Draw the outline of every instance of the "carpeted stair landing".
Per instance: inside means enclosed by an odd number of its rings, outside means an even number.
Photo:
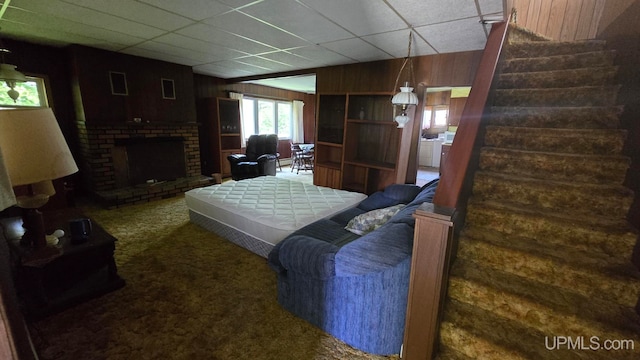
[[[615,83],[614,55],[601,41],[553,42],[537,38],[531,39],[513,26],[506,56],[501,65],[479,162],[467,211],[466,223],[461,233],[458,252],[451,271],[444,319],[440,329],[439,359],[640,359],[640,319],[635,310],[640,292],[640,275],[630,259],[638,235],[624,220],[633,199],[633,193],[622,185],[630,160],[622,155],[626,133],[618,128],[621,109],[615,102],[619,88]],[[606,350],[610,344],[634,349]]]

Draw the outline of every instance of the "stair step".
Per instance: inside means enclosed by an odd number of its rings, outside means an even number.
[[[536,179],[483,171],[478,171],[475,175],[473,189],[473,196],[475,201],[492,200],[546,212],[560,212],[577,216],[595,216],[611,218],[625,218],[633,201],[633,192],[623,186],[552,181],[544,179]]]
[[[541,56],[568,55],[579,53],[599,52],[605,50],[606,42],[599,40],[588,40],[584,41],[562,42],[552,41],[530,42],[510,43],[506,48],[506,53],[509,58],[533,58]]]
[[[526,279],[512,274],[487,268],[475,262],[457,258],[452,269],[447,293],[449,297],[465,303],[478,303],[483,309],[494,309],[499,312],[504,310],[516,312],[523,319],[532,314],[541,314],[545,316],[544,321],[540,316],[536,317],[543,325],[548,324],[550,328],[543,330],[548,333],[566,333],[592,335],[604,332],[609,334],[618,333],[621,338],[637,336],[640,332],[640,317],[633,309],[600,298],[586,297],[573,291]],[[558,324],[573,331],[561,331],[557,328]],[[509,317],[506,313],[499,316]]]
[[[556,336],[565,334],[547,334],[520,323],[503,318],[489,311],[450,299],[447,304],[444,321],[441,326],[442,340],[449,348],[453,348],[462,352],[466,355],[479,359],[510,359],[581,360],[585,358],[564,347],[550,352],[545,346],[545,338],[552,345],[551,340]],[[605,360],[609,354],[592,352],[588,354],[593,356],[589,359]]]
[[[520,26],[512,22],[510,24],[509,22],[508,41],[510,44],[517,43],[539,41],[552,41],[553,39]]]
[[[485,146],[532,151],[537,151],[582,154],[607,155],[621,155],[627,135],[626,130],[608,129],[562,129],[554,128],[548,129],[540,128],[511,127],[490,125],[486,127]]]
[[[569,106],[610,106],[616,103],[619,86],[582,86],[584,87],[562,88],[515,89],[499,89],[495,90],[494,106],[536,106],[549,107],[558,106],[562,107]]]
[[[595,52],[588,52],[575,54],[531,57],[516,57],[518,58],[507,57],[501,69],[501,73],[517,73],[575,69],[598,67],[608,67],[614,65],[615,52],[611,51],[599,51]]]
[[[513,327],[519,327],[526,335],[535,337],[540,334],[547,338],[547,346],[552,345],[552,336],[570,336],[575,339],[581,337],[590,339],[595,336],[602,340],[627,339],[633,341],[636,349],[640,344],[638,333],[638,316],[629,311],[610,311],[606,309],[596,314],[592,314],[594,306],[599,305],[607,308],[613,305],[567,293],[561,289],[555,288],[558,292],[553,294],[548,287],[542,287],[535,283],[523,281],[507,274],[497,276],[478,267],[464,265],[468,268],[461,272],[466,277],[452,276],[449,282],[449,296],[458,308],[479,309],[472,312],[479,317],[491,312],[498,323],[509,324]],[[607,316],[608,312],[624,323],[627,329],[619,329],[608,319],[606,324],[598,322],[595,318]],[[470,272],[474,269],[482,275],[492,276],[492,280],[509,280],[509,286],[503,287],[498,283],[487,283]],[[536,301],[542,298],[541,294],[534,294],[535,290],[543,291],[544,295],[551,297],[554,301],[541,300],[545,303]],[[633,360],[633,351],[616,354]],[[570,304],[569,299],[593,305],[592,307],[584,306],[580,303]],[[546,349],[543,337],[542,342],[536,341],[532,344],[539,344]],[[557,305],[553,301],[564,303],[561,308],[553,308]],[[600,355],[609,360],[611,355],[605,352]],[[568,353],[566,359],[577,355]],[[513,281],[519,284],[512,287]],[[567,300],[559,297],[568,296]],[[624,317],[631,316],[630,320]]]
[[[442,350],[438,358],[444,360],[465,360],[469,359],[498,360],[525,360],[529,359],[514,351],[506,349],[499,346],[486,339],[469,332],[462,328],[445,320],[440,327],[440,338]]]
[[[489,116],[489,124],[500,126],[527,127],[538,128],[607,129],[614,129],[619,127],[619,115],[622,111],[622,106],[598,107],[500,107],[492,106]]]
[[[575,267],[577,260],[572,263],[545,256],[539,253],[525,252],[512,248],[505,247],[482,241],[465,241],[461,239],[456,257],[482,264],[482,266],[509,273],[524,278],[557,287],[569,289],[586,297],[602,298],[633,309],[637,303],[640,292],[640,279],[627,276],[619,276],[604,273],[599,269],[591,267]]]
[[[594,86],[612,84],[617,71],[617,67],[601,67],[548,71],[513,73],[506,73],[499,76],[496,87],[501,89],[520,88],[545,88],[590,86]]]
[[[585,216],[579,219],[558,213],[550,214],[528,209],[525,209],[494,201],[485,201],[480,203],[471,198],[468,205],[464,231],[476,233],[489,233],[494,232],[506,236],[517,236],[523,238],[533,239],[540,244],[552,248],[559,245],[574,248],[578,251],[586,251],[597,252],[630,261],[632,256],[638,234],[632,230],[625,219],[612,220]]]
[[[589,183],[619,185],[623,182],[631,160],[627,157],[606,155],[587,155],[581,154],[536,152],[512,149],[484,147],[480,150],[479,170],[515,175],[538,179],[544,179],[560,181],[568,181],[582,183]]]

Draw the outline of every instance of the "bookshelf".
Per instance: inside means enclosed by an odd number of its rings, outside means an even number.
[[[315,150],[316,159],[314,181],[316,185],[325,186],[370,194],[398,181],[398,161],[401,149],[402,129],[398,129],[394,121],[393,108],[390,101],[392,93],[348,93],[346,94],[320,94],[318,100],[317,132]]]

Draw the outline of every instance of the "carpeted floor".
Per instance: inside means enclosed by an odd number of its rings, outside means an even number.
[[[90,206],[84,207],[85,213],[120,240],[116,243],[116,260],[120,274],[127,282],[126,287],[33,324],[31,328],[35,343],[42,359],[276,359],[386,359],[357,351],[282,309],[277,303],[275,276],[264,259],[190,223],[183,196],[114,210],[106,210]]]

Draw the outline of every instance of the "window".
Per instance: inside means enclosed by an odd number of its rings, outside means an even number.
[[[423,117],[423,129],[446,130],[448,123],[449,108],[445,105],[440,105],[436,106],[425,106]]]
[[[14,89],[19,92],[19,96],[15,102],[10,97],[7,92],[10,89],[4,81],[0,81],[0,107],[6,108],[25,107],[48,107],[48,104],[45,87],[45,80],[41,77],[27,76],[27,81],[25,82],[17,83]]]
[[[292,119],[292,102],[247,97],[245,96],[242,101],[243,117],[243,129],[246,137],[255,134],[277,134],[279,138],[291,138],[293,126]]]

